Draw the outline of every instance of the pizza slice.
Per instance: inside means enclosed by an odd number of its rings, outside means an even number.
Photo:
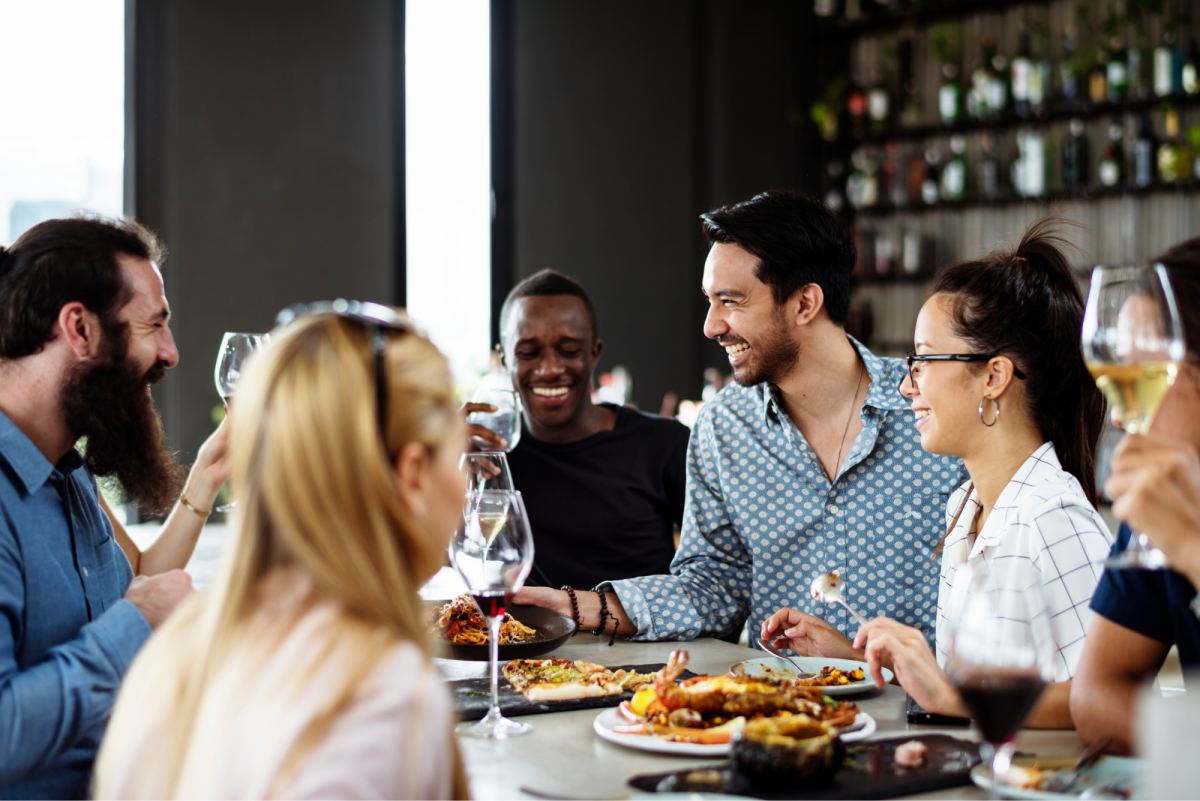
[[[639,674],[635,671],[618,670],[614,672],[598,664],[557,658],[540,659],[517,659],[509,661],[503,668],[505,678],[515,690],[523,694],[532,702],[572,700],[618,695],[635,690],[654,680],[657,674]]]

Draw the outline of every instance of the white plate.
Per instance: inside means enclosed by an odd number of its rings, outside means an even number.
[[[1071,793],[1057,793],[1041,790],[1021,789],[1001,783],[999,787],[999,797],[1027,801],[1058,801],[1077,798],[1082,791],[1090,787],[1100,787],[1115,783],[1125,787],[1131,787],[1137,784],[1140,772],[1147,766],[1145,760],[1141,759],[1106,755],[1090,766],[1082,770],[1080,781]],[[993,784],[990,766],[980,764],[971,769],[970,776],[975,784],[984,789],[990,790]],[[1021,762],[1032,762],[1037,760],[1026,758]],[[1044,764],[1058,760],[1045,760]],[[1066,764],[1070,764],[1075,760],[1068,760]]]
[[[598,736],[610,742],[637,750],[681,756],[718,757],[727,755],[731,747],[729,743],[708,745],[704,744],[673,742],[649,735],[623,734],[612,731],[615,726],[630,725],[629,721],[624,718],[616,708],[610,708],[603,711],[594,719],[593,728]],[[877,726],[875,719],[867,713],[860,712],[854,722],[864,722],[863,728],[843,736],[843,742],[854,742],[863,740],[875,733]]]
[[[848,685],[821,687],[825,694],[831,697],[856,694],[876,688],[873,680],[868,672],[866,663],[850,660],[815,657],[793,657],[795,661],[808,672],[817,673],[824,667],[832,667],[845,671],[854,670],[861,667],[864,671],[864,680]],[[771,678],[790,678],[798,675],[795,668],[789,661],[776,657],[769,656],[737,663],[743,666],[748,676],[759,676]],[[886,668],[881,668],[885,683],[890,682],[893,678],[893,672]]]

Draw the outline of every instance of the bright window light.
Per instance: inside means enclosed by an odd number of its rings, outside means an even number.
[[[115,216],[122,212],[124,144],[124,0],[0,0],[0,76],[0,103],[4,124],[0,126],[0,243],[9,244],[32,225],[80,208]]]
[[[492,210],[490,170],[489,0],[408,0],[406,4],[406,116],[407,308],[451,361],[459,385],[470,384],[487,366],[490,336],[490,233]]]

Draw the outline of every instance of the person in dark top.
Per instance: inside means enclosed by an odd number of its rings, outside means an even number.
[[[1122,524],[1113,554],[1128,548],[1131,528],[1148,534],[1152,544],[1165,552],[1170,568],[1163,570],[1106,570],[1091,601],[1094,614],[1071,694],[1071,712],[1084,742],[1113,737],[1109,751],[1126,754],[1133,750],[1134,702],[1142,684],[1153,679],[1172,645],[1177,645],[1184,670],[1200,668],[1200,599],[1195,588],[1200,584],[1200,237],[1174,247],[1159,259],[1168,269],[1184,325],[1188,353],[1176,379],[1163,400],[1147,435],[1127,434],[1113,456],[1112,473],[1104,488],[1114,500],[1113,514],[1129,525]]]
[[[678,422],[607,403],[593,404],[591,397],[593,373],[602,351],[594,305],[582,286],[563,274],[547,269],[518,283],[503,304],[500,323],[504,362],[524,405],[522,437],[507,457],[515,487],[523,493],[535,543],[535,565],[527,584],[590,588],[604,580],[667,573],[675,551],[675,532],[681,524],[685,497],[685,462],[689,430]],[[495,435],[475,425],[472,434],[494,443]]]

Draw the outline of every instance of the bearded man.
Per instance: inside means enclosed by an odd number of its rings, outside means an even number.
[[[845,333],[856,248],[846,227],[819,201],[795,192],[773,191],[702,215],[702,229],[710,245],[701,286],[709,305],[703,332],[724,346],[736,380],[705,406],[693,429],[687,456],[687,495],[680,546],[668,574],[604,582],[605,606],[593,592],[577,595],[582,629],[602,629],[639,640],[679,640],[736,633],[749,619],[751,636],[782,636],[763,627],[775,611],[789,607],[796,610],[785,635],[795,641],[826,639],[836,630],[853,637],[852,621],[844,609],[818,606],[807,589],[814,576],[830,571],[843,576],[847,601],[868,616],[883,614],[933,633],[939,575],[932,555],[944,531],[944,512],[949,495],[967,477],[959,460],[930,454],[922,450],[913,412],[897,389],[907,370],[903,360],[880,358]],[[570,600],[564,592],[532,588],[517,593],[516,602],[546,606],[571,615]]]
[[[179,496],[183,472],[168,450],[149,390],[178,361],[158,264],[163,256],[156,238],[135,222],[80,218],[45,222],[29,230],[8,250],[0,251],[0,798],[81,798],[87,796],[94,757],[121,680],[142,643],[192,589],[189,575],[177,569],[151,577],[134,576],[185,564],[197,524],[162,537],[168,541],[142,554],[128,542],[118,542],[102,507],[94,476],[113,477],[128,499],[153,512],[166,512]],[[215,491],[206,475],[188,482],[199,525]]]

